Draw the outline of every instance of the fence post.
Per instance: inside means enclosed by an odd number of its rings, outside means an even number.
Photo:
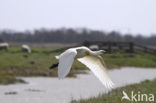
[[[108,52],[110,52],[111,54],[112,50],[112,43],[110,41],[108,44]]]
[[[83,44],[84,46],[88,46],[89,47],[90,46],[90,42],[88,41],[84,41]]]
[[[129,44],[129,52],[133,53],[134,51],[134,45],[131,41]]]
[[[144,52],[147,52],[147,47],[144,47]]]

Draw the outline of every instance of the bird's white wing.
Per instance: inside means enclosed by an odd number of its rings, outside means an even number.
[[[102,83],[103,84],[108,88],[112,89],[111,88],[113,87],[113,83],[109,77],[106,69],[105,64],[101,56],[95,57],[97,56],[86,56],[82,58],[78,58],[78,62],[79,61],[87,66],[95,75]]]
[[[67,50],[60,55],[59,58],[58,73],[58,77],[61,79],[63,79],[69,72],[72,66],[74,59],[77,54],[76,50],[74,49],[69,49]]]

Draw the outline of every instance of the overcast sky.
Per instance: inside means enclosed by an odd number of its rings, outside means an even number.
[[[44,28],[59,28],[63,27],[82,28],[82,27],[106,31],[116,30],[125,33],[129,32],[135,34],[133,35],[140,33],[144,35],[148,36],[153,33],[155,33],[156,35],[156,0],[0,0],[0,29],[11,29],[19,31],[38,29],[43,27]]]

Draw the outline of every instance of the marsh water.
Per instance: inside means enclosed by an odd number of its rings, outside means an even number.
[[[68,103],[73,99],[88,98],[94,96],[98,96],[99,93],[107,93],[106,89],[94,75],[90,72],[87,73],[89,74],[80,74],[75,78],[66,78],[62,80],[57,79],[59,78],[41,77],[25,77],[21,79],[23,79],[27,82],[29,83],[25,84],[15,84],[4,86],[6,85],[0,85],[0,103]],[[144,80],[151,80],[155,78],[156,78],[156,67],[155,69],[149,68],[141,68],[123,67],[125,68],[109,70],[109,73],[112,79],[115,84],[115,88],[118,87],[124,86],[129,84],[138,83]]]

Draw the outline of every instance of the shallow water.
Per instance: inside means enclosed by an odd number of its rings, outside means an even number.
[[[16,84],[4,86],[2,84],[0,87],[0,103],[68,103],[71,101],[72,97],[73,99],[88,98],[92,96],[98,96],[99,93],[103,93],[107,92],[103,85],[100,82],[90,71],[89,74],[82,74],[78,75],[78,78],[66,78],[62,80],[57,79],[59,78],[39,77],[33,77],[21,78],[28,82],[28,84]],[[127,67],[125,68],[110,70],[109,73],[112,79],[115,84],[115,87],[119,87],[124,86],[130,84],[137,83],[144,80],[148,79],[150,80],[156,78],[156,69],[152,69],[148,68],[144,69],[145,68],[129,68]]]

